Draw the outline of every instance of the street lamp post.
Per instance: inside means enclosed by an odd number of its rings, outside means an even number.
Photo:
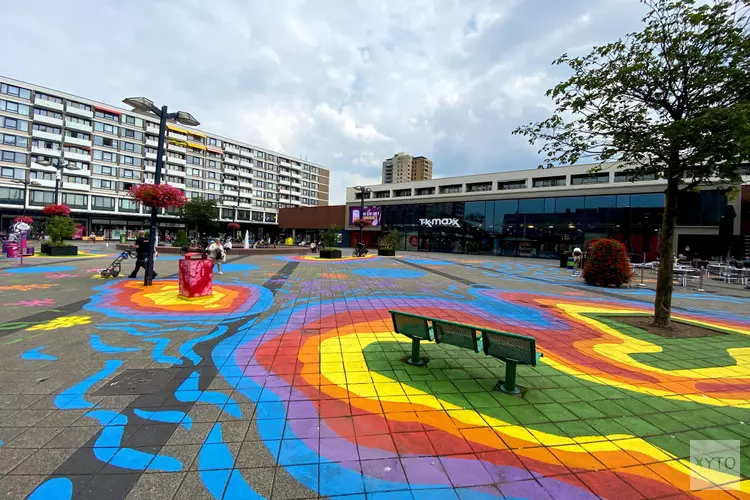
[[[363,242],[363,238],[364,218],[363,220],[364,204],[365,194],[371,193],[371,189],[363,186],[356,186],[354,189],[360,193],[360,209],[359,228],[360,226],[359,242],[361,243]]]
[[[12,182],[24,185],[24,197],[23,202],[22,215],[24,216],[26,215],[28,195],[29,186],[42,186],[37,180],[15,179]]]
[[[51,166],[56,169],[55,184],[54,203],[59,204],[59,192],[62,175],[64,169],[73,170],[81,170],[81,167],[75,165],[71,165],[66,159],[61,156],[52,160],[37,161],[36,163],[43,166]]]
[[[154,179],[154,185],[159,185],[161,182],[161,175],[163,164],[167,124],[167,120],[172,120],[188,126],[196,126],[200,123],[189,113],[182,111],[169,113],[166,105],[159,108],[150,100],[144,97],[125,98],[123,102],[132,107],[136,111],[143,113],[156,115],[160,119],[156,165]],[[151,286],[153,278],[153,268],[155,245],[157,233],[157,220],[158,210],[155,206],[151,208],[150,228],[146,266],[144,282],[144,286]]]

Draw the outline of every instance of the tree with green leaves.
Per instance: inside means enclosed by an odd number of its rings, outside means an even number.
[[[193,227],[197,231],[201,233],[208,231],[216,227],[219,216],[219,211],[216,200],[208,200],[201,198],[191,198],[182,208],[182,216],[189,227]]]
[[[539,153],[545,155],[545,165],[572,164],[584,159],[598,163],[594,171],[602,169],[605,162],[612,162],[635,180],[650,176],[666,180],[665,201],[659,248],[660,263],[654,307],[654,325],[662,327],[670,326],[673,279],[674,243],[679,190],[695,190],[710,184],[737,185],[740,181],[739,167],[750,155],[750,38],[748,34],[748,5],[724,0],[714,0],[708,3],[691,0],[641,0],[650,10],[644,19],[644,28],[612,43],[595,47],[587,56],[573,57],[565,54],[552,63],[568,67],[572,76],[546,92],[554,101],[556,108],[552,116],[543,121],[520,127],[512,133],[528,136],[530,143],[543,143]]]

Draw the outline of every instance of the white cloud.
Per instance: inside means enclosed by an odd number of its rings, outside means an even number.
[[[549,102],[542,93],[565,75],[548,63],[563,52],[607,41],[636,28],[644,10],[637,2],[571,0],[564,2],[529,0],[279,0],[272,2],[233,0],[133,0],[118,3],[81,0],[74,3],[40,0],[31,8],[20,1],[3,6],[4,27],[0,34],[3,46],[23,49],[5,51],[0,61],[1,74],[116,104],[125,96],[145,95],[174,107],[189,110],[203,123],[203,128],[322,164],[331,169],[331,201],[342,203],[346,185],[379,182],[381,160],[400,150],[432,157],[436,175],[442,176],[532,167],[539,162],[523,138],[510,136],[512,128],[545,115]]]

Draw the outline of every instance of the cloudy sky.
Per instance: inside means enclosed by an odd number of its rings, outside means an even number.
[[[128,95],[147,95],[155,101],[192,112],[208,130],[312,161],[331,168],[331,203],[343,203],[345,186],[379,182],[381,161],[399,150],[433,158],[436,177],[536,167],[539,162],[536,150],[522,138],[509,135],[516,126],[548,116],[550,103],[543,92],[567,75],[549,63],[563,52],[580,53],[637,29],[646,10],[635,0],[191,0],[65,1],[6,2],[0,40],[6,49],[0,59],[0,74],[115,104]]]

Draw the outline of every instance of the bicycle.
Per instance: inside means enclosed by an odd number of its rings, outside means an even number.
[[[368,254],[368,249],[363,245],[358,245],[353,251],[353,257],[363,257]]]

